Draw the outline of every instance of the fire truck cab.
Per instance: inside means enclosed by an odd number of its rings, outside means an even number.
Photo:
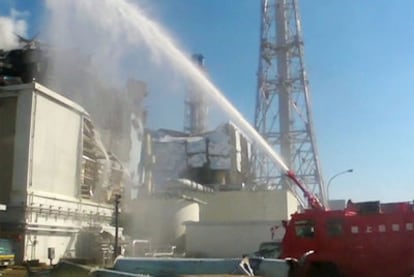
[[[308,256],[303,268],[303,276],[402,276],[411,276],[414,272],[414,217],[413,204],[408,202],[382,204],[378,201],[357,203],[349,201],[345,209],[336,211],[312,209],[293,214],[290,221],[286,225],[286,233],[283,240],[281,258],[294,258],[299,260],[306,252],[313,250],[315,252]]]

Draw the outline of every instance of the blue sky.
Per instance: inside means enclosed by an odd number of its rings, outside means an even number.
[[[412,18],[414,2],[409,0],[401,0],[397,3],[387,0],[366,1],[314,0],[300,0],[300,7],[305,43],[305,63],[309,74],[316,134],[323,173],[327,181],[334,173],[350,168],[354,168],[354,173],[341,176],[332,181],[330,195],[334,198],[351,198],[358,201],[365,200],[401,201],[414,199],[414,152],[411,148],[414,140],[414,111],[412,107],[414,100],[412,77],[414,73],[414,22]],[[160,22],[173,36],[182,48],[190,53],[199,52],[204,54],[210,78],[251,122],[254,113],[259,40],[260,0],[155,0],[150,1],[137,1],[145,6],[150,16]],[[0,5],[0,15],[9,15],[11,7],[21,11],[28,11],[29,37],[41,30],[42,17],[45,13],[43,1],[3,0]]]

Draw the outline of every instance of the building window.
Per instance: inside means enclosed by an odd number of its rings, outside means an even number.
[[[295,224],[295,230],[296,234],[298,237],[307,238],[313,238],[315,234],[315,227],[313,221],[305,220],[301,221],[297,221]]]
[[[386,226],[382,224],[383,225],[379,225],[378,227],[378,231],[381,232],[386,232]]]
[[[342,220],[338,219],[329,219],[327,222],[327,232],[328,236],[334,237],[339,236],[343,234],[343,224]]]
[[[352,226],[351,229],[351,233],[355,234],[359,233],[359,227],[357,226]]]
[[[398,224],[393,224],[392,226],[392,230],[395,231],[399,231],[400,229],[400,225]]]
[[[407,231],[411,231],[414,230],[414,224],[412,223],[406,223],[406,229]]]

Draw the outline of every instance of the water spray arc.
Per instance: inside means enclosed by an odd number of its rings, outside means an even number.
[[[276,152],[280,153],[288,168],[295,172],[297,177],[307,185],[307,189],[314,192],[320,199],[322,203],[326,204],[325,190],[322,177],[313,125],[308,80],[304,66],[304,55],[302,33],[297,0],[261,0],[261,30],[260,51],[255,116],[255,127],[273,148]],[[257,183],[290,189],[300,197],[303,197],[287,180],[288,175],[276,169],[266,154],[259,150],[255,154],[254,159]]]
[[[55,1],[47,0],[48,6],[56,15],[56,20],[66,20],[63,25],[59,22],[51,26],[72,26],[75,15],[83,25],[78,28],[84,28],[88,24],[91,29],[99,35],[99,40],[102,44],[102,48],[97,49],[90,47],[93,52],[92,61],[97,60],[97,67],[110,69],[122,67],[119,63],[122,58],[131,60],[129,55],[144,46],[149,52],[150,59],[166,68],[178,73],[186,79],[197,83],[197,92],[202,93],[209,99],[211,103],[215,103],[230,116],[231,120],[261,149],[272,163],[272,167],[279,167],[281,171],[286,173],[290,170],[275,151],[249,123],[243,116],[209,80],[194,62],[176,46],[171,37],[155,22],[149,19],[140,7],[125,0],[102,0],[80,1]],[[83,29],[71,33],[69,37],[64,32],[71,32],[72,28],[62,28],[57,32],[60,36],[55,40],[59,42],[64,38],[70,37],[64,42],[71,43],[80,43],[85,36],[90,39],[90,33],[82,32]],[[113,67],[105,67],[110,61]],[[74,48],[80,45],[73,45]]]
[[[197,82],[201,92],[206,94],[209,98],[224,110],[231,118],[255,143],[261,147],[268,157],[272,160],[274,165],[278,166],[283,172],[289,172],[288,168],[282,160],[272,148],[255,129],[249,123],[243,116],[211,82],[204,75],[194,63],[174,44],[172,39],[154,22],[145,16],[143,12],[136,6],[122,0],[108,0],[99,2],[101,9],[103,5],[112,20],[111,25],[119,26],[117,30],[130,34],[125,42],[133,45],[137,43],[136,39],[138,38],[144,42],[151,50],[155,56],[163,56],[171,65]]]

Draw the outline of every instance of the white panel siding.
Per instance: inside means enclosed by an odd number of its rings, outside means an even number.
[[[34,189],[71,196],[75,196],[78,192],[77,188],[79,181],[78,171],[79,155],[79,141],[81,122],[81,115],[37,93],[36,97],[35,120],[34,128],[33,151],[32,185]]]

